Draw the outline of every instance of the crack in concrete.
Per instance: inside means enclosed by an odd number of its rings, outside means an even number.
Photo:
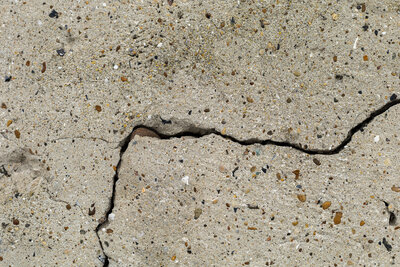
[[[240,140],[232,136],[225,135],[213,128],[209,129],[205,129],[196,127],[192,127],[186,131],[171,135],[164,134],[150,127],[143,125],[139,125],[135,126],[130,134],[120,142],[120,157],[113,180],[112,196],[111,196],[109,209],[106,212],[105,217],[102,218],[96,229],[96,234],[99,240],[100,246],[105,257],[102,261],[104,265],[102,266],[109,266],[109,258],[104,251],[104,247],[98,232],[109,223],[108,218],[111,213],[112,213],[114,206],[116,191],[116,184],[119,178],[118,176],[123,154],[124,154],[131,140],[135,134],[145,136],[167,140],[172,138],[191,137],[199,138],[213,134],[232,141],[241,145],[246,146],[257,144],[264,145],[272,145],[291,148],[312,155],[318,154],[325,155],[331,155],[340,153],[352,139],[353,135],[362,130],[375,119],[374,118],[384,113],[392,107],[396,105],[400,104],[400,99],[394,99],[384,105],[380,108],[370,113],[368,117],[349,130],[349,131],[345,139],[338,145],[332,149],[307,149],[307,145],[303,146],[299,144],[282,141],[276,141],[269,139],[262,140],[255,138]],[[142,129],[146,130],[144,134],[136,133]]]
[[[90,137],[78,136],[75,136],[71,137],[60,137],[55,139],[47,140],[47,142],[54,142],[64,140],[71,140],[78,139],[89,140],[93,141],[100,140],[107,143],[118,143],[116,142],[111,142],[103,138],[99,137]]]
[[[130,141],[130,135],[123,139],[123,140],[120,144],[121,148],[120,153],[120,158],[116,168],[116,170],[113,178],[112,193],[110,201],[110,205],[107,211],[106,212],[105,217],[102,218],[99,223],[95,230],[97,236],[100,244],[100,246],[105,258],[101,261],[103,262],[103,266],[109,266],[109,257],[104,251],[104,249],[103,244],[99,235],[98,232],[108,224],[108,218],[111,213],[112,213],[114,206],[116,191],[116,184],[119,178],[118,175],[122,160],[122,157],[128,146]]]
[[[186,131],[171,135],[166,135],[160,132],[153,128],[142,125],[137,126],[132,130],[135,131],[136,129],[143,128],[152,131],[162,139],[168,139],[186,137],[184,136],[199,138],[209,135],[214,134],[222,137],[244,146],[255,145],[253,144],[268,145],[272,145],[284,147],[289,147],[307,154],[314,155],[318,154],[325,155],[331,155],[340,153],[344,149],[347,144],[351,142],[353,135],[360,131],[362,131],[368,124],[372,122],[374,118],[380,115],[385,112],[393,106],[400,104],[400,99],[394,99],[384,105],[380,108],[370,113],[368,117],[349,130],[349,131],[345,139],[339,144],[335,147],[331,149],[308,149],[308,145],[303,145],[286,141],[276,141],[269,139],[262,140],[257,138],[246,139],[244,140],[240,140],[232,136],[225,135],[218,131],[213,128],[209,129],[205,129],[201,128],[193,127]]]

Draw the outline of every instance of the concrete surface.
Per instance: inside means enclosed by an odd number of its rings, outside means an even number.
[[[215,135],[209,135],[202,138],[186,138],[163,140],[145,137],[135,137],[124,154],[117,183],[113,219],[101,229],[100,236],[112,266],[263,266],[267,265],[290,266],[377,265],[381,266],[398,265],[400,227],[396,219],[399,215],[399,183],[398,174],[400,170],[398,147],[400,126],[387,119],[399,120],[400,107],[396,107],[377,119],[364,131],[356,134],[352,143],[339,154],[328,156],[311,156],[293,149],[273,146],[242,146]]]
[[[400,188],[395,174],[398,169],[398,104],[400,73],[400,6],[397,1],[252,1],[248,0],[230,1],[145,0],[139,1],[21,1],[1,0],[0,5],[0,208],[2,212],[0,234],[0,266],[26,266],[179,265],[295,265],[397,265],[398,245],[397,215]],[[162,139],[135,136],[126,148],[132,130],[140,125],[157,130]],[[328,152],[343,143],[348,133],[355,134],[345,149],[332,155],[310,155],[312,148]],[[374,118],[371,124],[361,127],[360,122]],[[342,212],[341,223],[335,224],[334,219]],[[319,206],[331,201],[331,206],[325,209]],[[249,208],[246,204],[258,205],[259,209]],[[256,145],[267,140],[271,145]],[[304,153],[292,148],[301,147]],[[247,141],[255,145],[244,146]]]

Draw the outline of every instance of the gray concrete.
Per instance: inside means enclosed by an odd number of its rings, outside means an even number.
[[[388,225],[389,213],[397,214],[399,197],[398,186],[398,106],[379,115],[338,154],[313,156],[290,148],[273,145],[244,146],[221,136],[229,136],[238,140],[271,140],[297,144],[303,148],[329,150],[342,143],[349,131],[381,107],[399,96],[400,66],[399,42],[400,8],[396,1],[246,1],[189,1],[185,0],[125,1],[21,1],[1,0],[0,6],[0,208],[2,212],[0,234],[0,266],[100,266],[104,264],[133,265],[229,265],[293,265],[380,265],[397,264],[398,244],[397,222]],[[139,125],[149,126],[164,136],[185,132],[202,135],[213,131],[217,134],[193,138],[159,139],[135,136],[120,162],[121,148],[134,128]],[[342,211],[342,222],[334,225],[333,218]],[[324,210],[319,206],[330,200],[332,205]],[[248,209],[247,204],[258,205],[260,209]],[[261,169],[266,163],[271,167],[264,173]],[[114,221],[106,218],[110,212],[115,215]],[[143,187],[146,191],[133,200]],[[392,245],[390,253],[383,243]],[[316,166],[314,157],[322,164]],[[170,213],[163,213],[168,205]]]
[[[398,254],[399,226],[394,217],[399,216],[399,183],[398,174],[400,170],[398,147],[400,126],[392,123],[386,118],[398,119],[400,108],[396,107],[389,111],[386,116],[379,117],[365,132],[356,134],[352,143],[340,154],[329,156],[311,156],[292,149],[273,146],[241,146],[214,135],[207,136],[199,139],[189,138],[162,140],[145,137],[135,137],[123,157],[117,185],[113,219],[100,230],[101,238],[106,245],[105,250],[111,261],[111,266],[233,266],[247,265],[254,266],[264,266],[272,263],[277,266],[379,265],[386,266],[399,264]]]

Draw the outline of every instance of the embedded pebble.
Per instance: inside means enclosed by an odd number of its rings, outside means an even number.
[[[182,181],[183,182],[187,185],[189,185],[189,176],[185,176],[181,179]]]

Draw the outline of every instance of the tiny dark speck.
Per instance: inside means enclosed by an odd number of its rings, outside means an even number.
[[[392,250],[392,246],[387,242],[386,238],[383,238],[383,243],[385,247],[387,250],[387,251],[391,251]]]
[[[58,12],[53,9],[49,15],[50,18],[58,18],[59,16]]]
[[[396,215],[392,212],[389,212],[389,225],[396,225],[396,221],[397,221]]]
[[[65,53],[64,49],[61,48],[61,49],[56,50],[57,54],[62,57],[66,54]]]
[[[343,78],[343,75],[335,75],[335,79],[340,80],[344,79]]]
[[[170,124],[173,122],[170,120],[165,120],[161,118],[162,123],[165,124]]]
[[[391,101],[393,101],[397,99],[397,95],[396,94],[392,94],[390,98]]]
[[[369,27],[366,23],[363,27],[362,25],[363,30],[366,31],[367,31]]]
[[[236,167],[232,172],[232,176],[235,177],[235,173],[239,168],[240,167]]]
[[[5,78],[5,82],[10,82],[12,78],[12,76],[6,76]]]

